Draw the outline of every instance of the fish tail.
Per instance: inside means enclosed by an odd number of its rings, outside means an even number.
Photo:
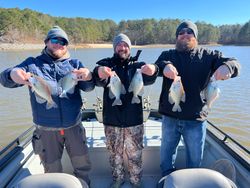
[[[58,107],[56,103],[52,100],[51,102],[47,102],[46,107],[46,109],[57,108]]]
[[[180,106],[180,105],[175,104],[172,109],[173,112],[177,112],[175,111],[181,112],[182,110]]]
[[[134,104],[135,103],[139,104],[140,102],[140,100],[138,96],[133,96],[131,103]]]
[[[68,98],[67,94],[64,90],[59,96],[61,98]]]
[[[116,98],[112,105],[113,106],[118,105],[122,105],[122,103],[121,99],[117,98]]]

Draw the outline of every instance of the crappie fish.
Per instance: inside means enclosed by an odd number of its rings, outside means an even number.
[[[46,102],[47,100],[46,109],[57,108],[57,105],[53,100],[51,96],[51,90],[47,82],[42,78],[38,76],[34,75],[32,75],[29,79],[30,85],[31,83],[31,88],[32,92],[35,92],[36,101],[41,104]]]
[[[107,87],[109,87],[109,96],[111,99],[115,98],[115,100],[112,105],[113,106],[118,105],[122,105],[122,100],[121,102],[120,96],[121,94],[125,94],[126,92],[124,85],[122,84],[120,78],[119,79],[118,75],[114,74],[114,75],[110,77],[110,82]]]
[[[128,90],[129,92],[133,92],[133,97],[131,102],[132,104],[134,103],[138,103],[136,104],[140,103],[140,99],[139,99],[138,95],[141,96],[143,95],[144,91],[143,77],[142,76],[141,69],[137,69],[133,77],[130,85]]]
[[[184,89],[181,81],[181,77],[178,76],[172,83],[172,84],[169,90],[169,95],[168,99],[170,103],[170,104],[174,104],[174,105],[172,109],[173,112],[177,112],[175,111],[181,112],[182,110],[180,106],[180,101],[185,102],[186,98]]]
[[[217,98],[218,98],[220,93],[220,89],[218,87],[215,79],[213,78],[211,78],[210,81],[207,86],[201,93],[201,98],[205,103],[206,101],[206,105],[209,110],[211,110],[212,105]]]
[[[77,80],[77,75],[74,73],[71,72],[69,73],[59,80],[58,85],[58,86],[60,89],[61,90],[60,93],[59,97],[63,98],[64,97],[68,98],[67,95],[67,93],[72,94],[74,93],[75,85],[76,85],[78,81]]]

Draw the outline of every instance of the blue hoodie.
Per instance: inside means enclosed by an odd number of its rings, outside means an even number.
[[[94,84],[93,80],[87,81],[79,81],[75,88],[74,94],[67,94],[68,98],[63,98],[59,97],[59,91],[57,84],[59,80],[67,74],[74,69],[78,69],[84,67],[80,61],[76,59],[72,59],[68,58],[63,60],[58,61],[54,61],[51,57],[45,54],[43,54],[35,58],[30,57],[14,68],[20,68],[28,72],[32,73],[41,77],[51,86],[52,100],[57,104],[57,108],[46,109],[46,103],[41,104],[37,102],[34,94],[29,87],[30,100],[32,109],[33,121],[36,124],[48,128],[68,128],[75,125],[81,121],[81,114],[82,100],[80,90],[86,91],[90,91],[94,89]],[[23,86],[14,82],[10,77],[10,73],[13,68],[8,68],[0,74],[0,82],[4,87],[13,88]]]

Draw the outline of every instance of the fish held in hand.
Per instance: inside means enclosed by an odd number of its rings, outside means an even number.
[[[177,76],[174,81],[173,81],[171,86],[169,90],[169,94],[168,99],[170,104],[174,104],[173,108],[172,109],[173,112],[177,112],[175,111],[181,112],[182,110],[180,106],[180,101],[185,102],[186,98],[184,89],[181,81],[181,77],[179,76]]]
[[[219,89],[215,80],[216,79],[211,78],[210,81],[207,86],[201,93],[200,96],[201,94],[201,98],[206,104],[205,108],[206,106],[210,111],[213,103],[214,103],[216,99],[218,99],[220,93],[220,89]]]
[[[28,79],[31,85],[31,88],[32,92],[35,92],[36,101],[41,104],[46,102],[47,100],[46,109],[57,108],[57,104],[53,101],[51,94],[51,90],[49,84],[42,78],[38,76],[34,75],[33,75]]]
[[[132,104],[136,103],[139,104],[140,102],[140,100],[138,96],[142,96],[144,92],[144,88],[143,79],[141,71],[141,69],[137,69],[133,77],[130,85],[128,90],[129,92],[133,92],[133,97],[131,102]]]
[[[78,83],[77,79],[77,75],[75,73],[71,72],[69,73],[59,80],[58,85],[58,86],[60,89],[60,93],[59,97],[64,98],[62,97],[68,98],[67,93],[72,94],[73,94],[75,89],[75,85]]]
[[[114,102],[113,102],[112,106],[118,105],[122,105],[122,100],[121,102],[120,95],[122,94],[126,94],[126,92],[125,88],[120,79],[118,76],[119,75],[113,74],[110,78],[110,82],[107,87],[109,87],[109,96],[111,99],[115,98]]]

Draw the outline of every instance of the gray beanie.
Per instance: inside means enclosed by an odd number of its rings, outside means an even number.
[[[113,44],[114,51],[116,47],[120,42],[124,42],[128,44],[129,49],[131,49],[131,42],[127,35],[126,35],[122,33],[118,34],[115,38],[114,37]]]
[[[181,30],[185,28],[189,28],[192,29],[192,30],[194,34],[194,36],[197,40],[198,34],[198,30],[196,25],[190,21],[186,21],[182,22],[177,28],[176,33],[176,39],[178,36],[178,34]]]
[[[68,37],[65,31],[58,26],[53,26],[53,28],[49,30],[47,35],[44,41],[45,42],[50,39],[53,38],[59,37],[65,39],[67,41],[67,45],[69,42]]]

